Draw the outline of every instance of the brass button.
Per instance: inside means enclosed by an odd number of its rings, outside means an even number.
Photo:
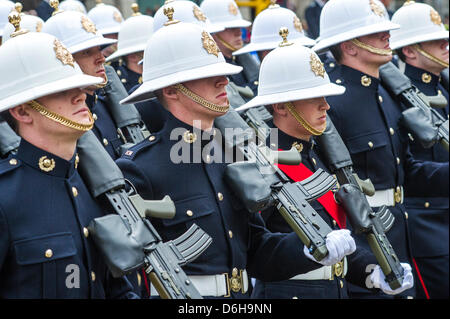
[[[96,279],[96,275],[94,271],[91,272],[91,277],[92,281],[95,281]]]
[[[18,162],[17,159],[13,158],[14,159],[10,159],[9,164],[12,165],[17,165]]]
[[[335,65],[332,61],[330,64],[329,62],[329,67],[333,68],[334,66],[335,68]]]
[[[368,144],[369,147],[371,148],[375,147],[374,146],[373,142],[369,141]]]
[[[72,192],[74,197],[77,197],[78,195],[78,191],[76,187],[72,187]]]
[[[340,284],[340,288],[343,288],[344,286],[344,284],[342,280],[339,280]]]
[[[316,158],[312,158],[313,163],[316,167],[317,163],[316,160],[314,159]]]
[[[119,76],[123,75],[122,74],[121,70],[117,70],[117,75]]]
[[[423,73],[422,76],[422,81],[425,83],[430,83],[432,79],[431,75],[427,73]]]
[[[187,216],[192,217],[193,215],[193,214],[192,210],[187,210],[186,213]]]
[[[45,257],[47,258],[51,258],[53,255],[53,253],[51,249],[47,249],[45,252]]]
[[[395,130],[392,128],[390,128],[389,131],[391,135],[394,135],[395,134]]]
[[[219,201],[223,201],[224,197],[222,193],[218,192],[220,193],[217,194]]]
[[[442,91],[438,89],[438,95],[442,95]]]
[[[103,143],[106,147],[108,145],[108,141],[105,137],[103,140]]]
[[[429,202],[425,202],[424,206],[425,208],[429,208],[430,207],[430,203]]]
[[[401,161],[400,162],[400,158],[397,157],[396,160],[397,164],[399,165]]]
[[[405,212],[405,219],[409,219],[407,218],[409,217],[407,212]]]
[[[206,161],[205,159],[206,163],[210,163],[211,159],[211,157],[208,153],[208,155],[206,155]]]
[[[126,83],[128,81],[124,78],[122,79],[121,80],[122,83]]]
[[[152,136],[149,137],[149,141],[153,141],[157,138],[156,137],[152,135]]]
[[[259,85],[259,81],[254,81],[254,85],[258,86]]]
[[[333,226],[337,226],[337,222],[334,220],[333,221],[332,220]]]
[[[229,237],[232,238],[233,237],[233,233],[230,229],[229,231],[228,234],[229,232]]]
[[[293,297],[291,298],[293,299],[300,299],[296,296],[295,296]]]
[[[95,122],[98,118],[98,117],[95,113],[92,114],[94,120]]]
[[[86,238],[89,236],[89,231],[85,226],[83,229],[83,233]]]
[[[365,75],[361,77],[361,84],[366,87],[369,87],[371,84],[371,78]]]
[[[383,101],[383,99],[381,95],[379,95],[378,98],[379,98],[379,102],[382,103]]]
[[[335,81],[337,84],[341,84],[342,82],[342,80],[338,79]]]

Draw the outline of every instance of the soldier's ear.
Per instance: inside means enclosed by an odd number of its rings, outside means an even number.
[[[12,117],[18,122],[27,124],[31,124],[33,121],[33,119],[30,113],[31,109],[28,105],[24,104],[20,105],[10,109],[9,111]]]
[[[343,54],[347,55],[354,56],[357,54],[357,47],[350,41],[346,41],[340,44],[340,48]]]
[[[413,46],[408,46],[401,48],[402,52],[406,59],[407,60],[413,60],[417,59],[418,51],[413,48]]]
[[[170,101],[179,100],[178,90],[174,87],[173,86],[169,86],[169,87],[164,88],[160,91],[162,91],[162,95],[167,102]]]
[[[286,108],[284,103],[277,103],[272,105],[274,115],[283,116],[281,117],[287,116],[287,108]]]

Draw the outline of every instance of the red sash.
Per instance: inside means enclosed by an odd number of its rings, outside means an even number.
[[[336,202],[332,191],[330,191],[325,194],[316,200],[325,208],[328,213],[337,223],[340,229],[345,228],[346,222],[346,217],[344,209],[339,205]],[[301,181],[313,175],[313,174],[304,164],[300,163],[299,165],[289,165],[277,164],[280,169],[295,182]]]

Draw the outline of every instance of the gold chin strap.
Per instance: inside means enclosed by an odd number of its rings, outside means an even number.
[[[227,42],[220,36],[217,34],[215,34],[215,35],[219,41],[220,42],[226,47],[233,52],[237,51],[238,49]]]
[[[95,84],[95,87],[99,89],[102,88],[104,88],[108,83],[108,79],[106,73],[105,74],[105,81],[99,84]]]
[[[415,44],[413,47],[422,55],[429,59],[430,60],[440,65],[445,68],[449,68],[449,63],[442,60],[430,54],[422,49],[419,44]]]
[[[357,39],[352,39],[351,42],[357,46],[369,52],[379,55],[384,56],[388,56],[392,55],[392,50],[390,49],[382,49],[374,47],[370,45],[366,44],[362,42]]]
[[[294,106],[292,103],[292,102],[285,103],[285,104],[292,116],[311,134],[315,136],[319,136],[322,135],[325,130],[320,131],[312,127],[307,121],[302,118],[300,114],[296,111]]]
[[[226,113],[229,109],[230,105],[223,106],[212,103],[208,101],[202,97],[196,94],[190,90],[182,84],[177,84],[173,86],[184,95],[200,105],[210,110],[221,113]]]
[[[27,103],[27,104],[32,108],[47,118],[60,124],[67,127],[80,131],[88,131],[92,129],[94,125],[94,120],[92,115],[89,110],[90,124],[85,124],[79,123],[66,118],[63,116],[49,110],[39,103],[33,100]]]

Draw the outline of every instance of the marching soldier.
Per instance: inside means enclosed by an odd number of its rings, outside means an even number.
[[[192,282],[204,297],[215,298],[250,298],[250,276],[270,281],[289,278],[302,269],[308,271],[321,266],[303,255],[303,244],[295,233],[281,235],[268,232],[259,214],[250,214],[225,182],[224,171],[227,166],[219,134],[215,134],[214,120],[228,111],[229,105],[225,88],[228,82],[226,76],[238,73],[243,68],[227,63],[211,35],[203,29],[193,24],[178,22],[172,19],[170,11],[166,11],[169,17],[168,25],[154,33],[145,50],[144,59],[144,73],[148,75],[141,86],[121,103],[132,103],[148,99],[154,93],[165,107],[167,114],[163,129],[152,135],[145,141],[129,149],[117,162],[124,174],[144,199],[158,199],[167,194],[175,201],[176,216],[169,220],[151,220],[164,240],[173,239],[183,233],[195,222],[213,238],[211,246],[197,259],[184,268]],[[343,258],[343,251],[333,251],[330,258]],[[351,236],[343,235],[347,241]]]
[[[258,14],[253,22],[250,43],[237,51],[233,52],[233,56],[239,56],[239,55],[253,52],[257,52],[260,61],[263,61],[264,57],[272,50],[278,47],[280,37],[279,36],[279,30],[283,27],[288,29],[289,35],[289,40],[294,43],[305,46],[313,46],[315,41],[305,36],[301,22],[297,15],[292,11],[286,8],[280,7],[275,0],[272,0],[272,4],[265,10]]]
[[[344,94],[345,87],[331,83],[319,58],[312,50],[286,40],[288,28],[282,28],[280,32],[284,38],[280,46],[267,55],[261,67],[258,96],[236,110],[240,111],[257,106],[267,105],[273,116],[273,122],[268,124],[278,130],[278,145],[272,146],[276,149],[288,150],[294,147],[301,153],[302,163],[295,166],[278,164],[279,168],[295,182],[303,180],[311,175],[320,168],[327,171],[314,137],[320,135],[325,130],[327,123],[326,113],[330,108],[324,97]],[[355,252],[334,263],[325,259],[319,262],[323,267],[306,273],[300,273],[286,281],[266,282],[257,279],[252,297],[260,299],[265,298],[338,299],[348,298],[346,280],[365,287],[365,267],[371,263],[376,263],[374,256],[368,251],[358,247]],[[341,236],[347,232],[345,212],[336,204],[331,191],[311,203],[315,209],[334,231],[328,235]],[[371,281],[375,287],[379,287],[388,294],[397,294],[411,287],[413,278],[410,265],[404,263],[405,277],[402,287],[393,291],[385,282],[385,278],[378,265],[377,275],[372,276]],[[293,231],[278,212],[271,209],[262,212],[268,228],[271,232],[289,233]],[[336,249],[345,249],[347,243],[343,240]]]
[[[131,285],[125,278],[113,279],[97,250],[90,240],[87,226],[93,218],[101,217],[105,213],[91,195],[77,171],[78,159],[76,145],[79,138],[94,125],[92,116],[85,104],[86,95],[80,88],[100,83],[103,79],[83,74],[67,48],[53,36],[42,33],[31,32],[24,34],[25,30],[20,30],[0,48],[0,73],[9,75],[0,77],[0,111],[21,138],[20,145],[16,153],[0,161],[0,187],[3,191],[0,196],[0,298],[53,298],[124,298],[137,297],[131,291]]]
[[[147,42],[153,33],[153,18],[149,16],[140,14],[138,5],[133,3],[132,8],[134,12],[133,16],[129,18],[121,24],[118,39],[118,50],[106,58],[106,62],[112,62],[120,59],[120,61],[115,67],[117,73],[128,93],[135,85],[142,84],[142,64],[138,64],[143,58],[143,52]]]
[[[404,195],[403,187],[406,182],[421,188],[424,196],[448,196],[448,163],[422,162],[412,158],[405,135],[399,128],[399,121],[401,114],[401,107],[388,93],[379,80],[379,67],[392,59],[392,52],[389,46],[389,31],[400,27],[389,21],[385,8],[379,0],[330,0],[325,5],[321,13],[320,39],[313,49],[318,52],[329,48],[338,64],[327,72],[333,81],[346,87],[345,95],[330,97],[328,101],[331,107],[329,114],[352,156],[355,171],[361,179],[371,179],[375,189],[375,194],[366,198],[375,211],[385,204],[395,216],[395,222],[387,236],[401,262],[412,264],[410,250],[411,246],[407,213],[403,204]],[[382,297],[350,285],[350,293],[353,298]],[[409,289],[402,293],[401,297],[415,297],[414,289]],[[356,236],[357,245],[367,246],[365,240]],[[373,265],[366,269],[367,273],[372,272]],[[439,185],[440,189],[436,189],[431,185]],[[369,282],[367,288],[372,288]]]
[[[244,54],[237,56],[233,56],[233,52],[243,48],[242,29],[250,26],[252,23],[243,19],[239,9],[234,0],[205,0],[201,3],[200,7],[213,24],[221,27],[226,30],[212,34],[215,40],[228,63],[244,67],[242,72],[236,75],[230,76],[230,84],[240,95],[244,101],[248,101],[257,93],[259,66],[259,62],[249,54]],[[239,105],[241,104],[234,104],[231,99],[231,105]]]
[[[96,26],[87,16],[79,12],[73,11],[69,11],[57,12],[57,0],[51,0],[57,13],[48,20],[45,23],[42,31],[56,36],[68,49],[85,74],[102,77],[104,81],[101,85],[91,86],[86,88],[87,96],[86,102],[92,113],[95,121],[93,131],[104,146],[113,159],[120,157],[120,147],[123,143],[117,131],[117,127],[108,109],[105,97],[99,89],[103,87],[108,81],[104,67],[105,59],[100,50],[101,46],[108,45],[116,42],[116,40],[105,38],[97,31]]]
[[[96,26],[100,34],[107,38],[118,40],[118,34],[120,30],[120,26],[123,21],[123,17],[119,9],[118,10],[115,6],[103,4],[101,0],[96,0],[97,5],[88,11],[87,15],[93,22]],[[106,58],[113,53],[117,48],[117,44],[112,44],[101,50]]]
[[[449,98],[448,87],[440,83],[442,71],[449,66],[448,33],[443,24],[438,12],[429,5],[408,0],[392,17],[392,22],[399,24],[401,28],[391,32],[390,44],[392,49],[396,51],[404,66],[404,73],[410,78],[413,85],[426,95],[431,96],[440,95],[446,99],[447,107],[435,110],[448,120],[449,110]],[[448,228],[449,200],[448,195],[443,197],[423,197],[422,192],[407,188],[405,190],[405,205],[407,209],[412,233],[412,251],[417,273],[420,274],[422,280],[417,289],[418,297],[425,298],[448,298],[449,294],[448,256],[449,252],[448,239]],[[425,150],[417,141],[410,141],[411,151],[416,159],[448,163],[450,155],[439,144]],[[441,239],[436,241],[435,237]]]

